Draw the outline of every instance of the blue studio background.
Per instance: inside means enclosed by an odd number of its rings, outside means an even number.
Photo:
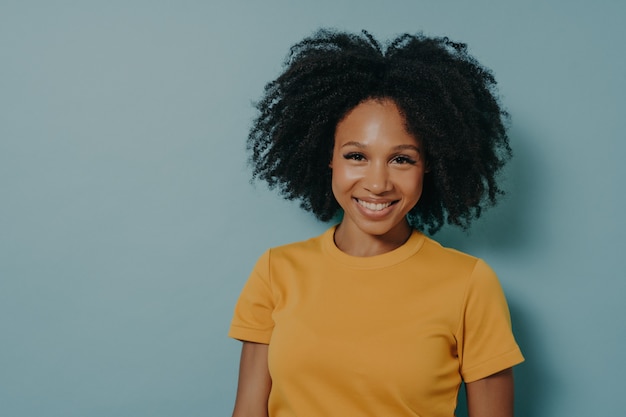
[[[528,361],[517,368],[517,415],[541,417],[621,415],[626,313],[624,259],[626,224],[623,218],[625,165],[626,55],[624,51],[626,5],[617,1],[395,1],[351,0],[285,1],[36,1],[0,0],[0,416],[93,417],[230,416],[236,385],[239,343],[225,337],[235,300],[255,261],[265,248],[319,234],[327,227],[259,185],[250,185],[245,150],[247,131],[254,113],[251,103],[259,97],[265,83],[277,75],[290,45],[324,25],[354,31],[365,28],[380,39],[418,30],[467,42],[472,53],[496,73],[503,101],[512,115],[511,140],[516,155],[506,172],[507,199],[467,233],[446,229],[436,237],[443,243],[485,258],[498,272],[509,300],[516,334]]]

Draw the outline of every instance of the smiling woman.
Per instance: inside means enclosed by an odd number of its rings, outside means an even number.
[[[265,95],[258,104],[259,115],[252,127],[248,140],[254,177],[266,181],[270,187],[277,187],[285,198],[299,200],[303,208],[310,211],[323,221],[330,221],[341,208],[332,194],[331,175],[328,165],[332,155],[337,124],[357,105],[370,99],[387,99],[394,102],[405,120],[406,131],[421,140],[430,173],[425,179],[423,194],[407,218],[414,227],[436,233],[445,222],[465,228],[481,215],[484,208],[496,203],[501,191],[497,182],[497,175],[511,155],[504,122],[508,115],[500,108],[495,91],[495,81],[489,70],[479,65],[467,52],[465,45],[442,38],[430,38],[419,35],[403,35],[389,43],[385,49],[367,33],[360,36],[323,30],[292,47],[283,74],[267,85]]]
[[[300,200],[302,207],[328,221],[341,209],[343,220],[318,237],[268,250],[257,263],[238,300],[229,335],[243,341],[238,390],[233,416],[360,416],[453,417],[460,383],[466,382],[470,417],[505,417],[513,415],[513,378],[511,367],[524,360],[512,334],[507,304],[496,276],[484,261],[442,246],[422,233],[421,228],[435,233],[445,222],[466,228],[501,193],[495,179],[510,153],[501,109],[494,94],[495,82],[490,73],[467,54],[465,46],[443,38],[403,35],[384,48],[370,36],[321,31],[292,47],[285,72],[268,86],[249,137],[253,175],[278,188],[286,198]]]
[[[356,106],[338,124],[336,128],[332,160],[330,166],[332,170],[332,190],[335,198],[344,211],[344,218],[335,233],[335,242],[342,251],[357,256],[372,256],[393,250],[405,242],[411,234],[411,228],[405,216],[416,204],[421,196],[425,166],[421,153],[419,140],[405,130],[405,122],[394,102],[387,100],[368,100]]]

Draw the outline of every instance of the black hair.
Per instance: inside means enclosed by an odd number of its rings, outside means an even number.
[[[383,46],[367,32],[353,34],[323,29],[293,46],[284,64],[285,68],[280,76],[266,85],[263,97],[256,105],[259,113],[252,126],[248,139],[253,179],[265,180],[271,188],[278,188],[282,196],[290,200],[299,200],[302,207],[312,212],[322,221],[330,221],[341,209],[332,193],[330,167],[336,125],[352,108],[369,99],[390,99],[397,105],[406,122],[406,130],[424,143],[429,171],[425,176],[423,194],[407,217],[412,226],[435,234],[445,222],[465,228],[503,193],[497,182],[497,175],[511,155],[505,124],[509,116],[500,106],[492,73],[469,55],[465,44],[454,42],[445,37],[404,34]]]

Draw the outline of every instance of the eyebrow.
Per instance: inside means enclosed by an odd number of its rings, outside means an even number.
[[[413,150],[419,153],[421,153],[421,152],[420,148],[414,145],[408,144],[402,144],[393,148],[394,151],[411,150]],[[354,146],[361,149],[366,149],[367,145],[364,144],[359,142],[354,141],[350,141],[348,142],[347,142],[343,145],[340,147],[343,148],[349,146]]]

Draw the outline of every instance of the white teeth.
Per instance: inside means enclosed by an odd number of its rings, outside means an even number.
[[[388,207],[392,204],[391,202],[383,203],[371,203],[360,200],[357,199],[358,204],[370,210],[375,211],[380,211]]]

